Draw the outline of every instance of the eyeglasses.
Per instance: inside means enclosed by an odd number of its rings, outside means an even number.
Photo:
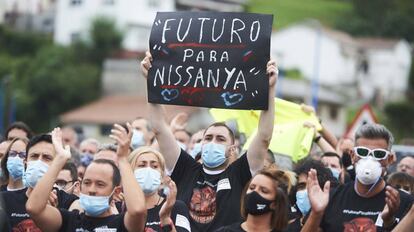
[[[73,181],[68,181],[61,179],[60,180],[56,180],[55,183],[59,188],[63,189],[70,183],[75,182]]]
[[[9,157],[14,157],[18,156],[19,158],[24,159],[26,158],[26,152],[24,151],[20,152],[14,151],[9,151]]]
[[[360,157],[363,158],[367,158],[370,154],[374,159],[378,160],[381,160],[386,159],[390,152],[384,149],[370,149],[365,147],[359,146],[354,148],[354,152]]]

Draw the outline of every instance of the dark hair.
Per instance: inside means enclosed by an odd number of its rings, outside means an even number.
[[[234,144],[235,140],[235,136],[233,131],[223,122],[218,122],[214,123],[209,126],[205,129],[203,133],[203,137],[204,137],[208,129],[212,127],[224,127],[228,130],[231,140],[231,144]]]
[[[356,143],[359,138],[374,139],[383,139],[387,142],[388,148],[390,151],[394,141],[394,138],[391,132],[384,126],[380,124],[366,124],[359,127],[355,134],[355,141]]]
[[[392,174],[387,178],[387,183],[397,189],[404,186],[408,185],[410,188],[411,193],[413,196],[414,190],[414,177],[413,177],[406,173],[402,172],[396,172]]]
[[[62,170],[68,170],[70,173],[71,178],[74,182],[78,180],[77,168],[75,164],[73,162],[69,161],[63,166]]]
[[[116,165],[113,161],[105,159],[96,159],[98,160],[94,160],[90,163],[103,164],[107,164],[111,166],[113,171],[113,175],[112,179],[113,187],[114,188],[120,185],[121,183],[121,177],[119,168]],[[86,170],[90,167],[90,165],[86,168],[85,172],[86,174]]]
[[[4,136],[6,140],[9,139],[8,136],[10,131],[14,129],[16,129],[23,130],[27,135],[27,139],[31,139],[33,135],[33,133],[29,126],[23,122],[19,121],[12,123],[7,129],[5,132],[5,136]]]
[[[339,161],[340,168],[344,167],[343,166],[342,159],[337,153],[333,152],[326,152],[322,154],[321,159],[324,157],[336,157]]]
[[[5,176],[7,181],[9,180],[9,172],[7,168],[7,163],[9,155],[11,148],[15,142],[20,141],[24,142],[26,145],[27,146],[29,141],[26,139],[18,138],[14,138],[10,143],[7,148],[5,152],[4,156],[1,161],[1,167],[3,172]],[[26,155],[27,157],[27,152]]]
[[[179,130],[175,130],[174,133],[179,132],[183,132],[189,136],[191,140],[191,138],[192,134],[188,131],[184,129],[177,129]]]
[[[41,135],[37,135],[30,139],[29,143],[27,145],[26,149],[26,153],[28,156],[29,152],[29,151],[32,147],[41,142],[44,142],[52,144],[52,138],[50,134],[39,134]],[[26,157],[27,159],[27,155]]]
[[[263,175],[271,179],[275,183],[276,189],[276,198],[274,201],[276,208],[272,212],[271,220],[270,224],[272,229],[279,231],[283,231],[287,227],[288,223],[288,214],[289,210],[288,207],[287,188],[289,180],[288,175],[284,171],[278,170],[274,168],[266,168],[268,169],[263,169],[256,173],[255,176],[259,175]],[[247,218],[247,212],[245,211],[244,200],[247,190],[254,176],[245,186],[241,196],[241,214],[245,221]]]

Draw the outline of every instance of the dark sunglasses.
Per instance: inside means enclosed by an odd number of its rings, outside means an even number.
[[[75,182],[73,181],[58,180],[56,180],[55,184],[61,188],[63,189],[64,188],[70,183]]]
[[[24,151],[20,152],[14,151],[9,151],[9,157],[14,157],[18,156],[18,157],[23,159],[26,158],[26,152]]]
[[[358,147],[354,147],[354,151],[356,154],[357,155],[362,158],[367,158],[370,154],[374,159],[378,160],[381,160],[386,159],[390,152],[384,149],[370,149],[365,147],[359,146]]]

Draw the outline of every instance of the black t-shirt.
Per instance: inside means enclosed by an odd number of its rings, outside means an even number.
[[[334,192],[325,211],[324,216],[320,225],[323,231],[361,231],[362,228],[365,231],[383,231],[381,214],[385,206],[385,188],[378,194],[370,198],[365,198],[358,195],[354,189],[354,182],[350,182],[337,188]],[[413,197],[399,190],[400,194],[400,207],[396,214],[397,220],[401,220],[413,203]]]
[[[8,218],[10,229],[14,232],[24,232],[26,231],[41,232],[39,228],[35,224],[26,211],[25,205],[28,199],[26,195],[27,188],[16,191],[11,191],[1,192],[0,195],[3,199],[4,203],[4,209]]]
[[[191,231],[191,229],[189,220],[189,213],[188,209],[184,203],[178,199],[173,207],[171,214],[171,219],[172,219],[175,226],[177,232],[187,232]],[[147,232],[162,231],[160,225],[160,223],[159,212],[162,206],[165,203],[165,199],[161,204],[147,211],[147,219],[146,223],[145,232]]]
[[[214,175],[210,175],[205,172],[202,165],[194,160],[189,154],[182,150],[181,153],[171,176],[172,180],[177,184],[177,199],[182,200],[188,207],[190,214],[190,220],[192,231],[213,231],[223,226],[229,225],[236,222],[241,221],[240,208],[240,200],[242,191],[244,187],[251,178],[251,174],[246,154],[242,155],[239,159],[232,163],[226,170],[219,174]]]
[[[88,216],[83,213],[79,213],[79,211],[68,211],[64,209],[59,209],[62,217],[62,223],[61,227],[59,231],[62,232],[123,232],[127,232],[124,223],[124,218],[125,214],[124,213],[116,215],[112,215],[104,218],[92,217]]]
[[[78,200],[78,197],[76,195],[72,194],[70,194],[62,190],[58,190],[57,192],[58,204],[58,208],[60,208],[69,209],[72,204],[74,201]]]
[[[216,232],[248,232],[244,230],[241,226],[242,222],[237,222],[239,223],[235,223],[228,226],[222,227],[215,231]],[[270,232],[278,232],[277,230],[273,230]]]

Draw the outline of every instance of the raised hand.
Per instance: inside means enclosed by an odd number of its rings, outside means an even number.
[[[55,127],[51,133],[52,141],[54,148],[56,152],[57,157],[61,156],[62,157],[66,159],[70,159],[71,158],[71,154],[70,147],[71,146],[67,145],[64,147],[63,148],[62,133],[59,127],[56,128]]]
[[[311,169],[308,173],[307,182],[307,189],[309,200],[311,204],[312,211],[316,213],[323,213],[327,206],[329,202],[330,181],[327,181],[324,186],[324,187],[323,191],[320,187],[317,177],[317,173],[315,169]]]
[[[383,211],[382,212],[381,216],[384,222],[384,224],[388,224],[388,223],[392,224],[395,218],[395,215],[398,210],[400,206],[400,196],[398,191],[390,186],[386,186],[386,196],[385,200],[386,204]]]
[[[172,131],[174,132],[180,130],[184,130],[187,125],[188,118],[188,114],[182,112],[180,113],[179,113],[171,120],[170,125]]]
[[[152,67],[151,63],[153,59],[152,60],[152,56],[150,52],[148,51],[147,50],[145,58],[141,61],[141,69],[145,78],[147,78],[148,74],[148,70]]]
[[[114,124],[114,126],[112,130],[111,131],[111,135],[109,135],[109,137],[115,140],[118,146],[117,148],[117,152],[118,158],[126,158],[129,154],[130,145],[132,136],[132,130],[133,132],[132,126],[128,123],[127,122],[128,133],[125,128],[118,124]]]
[[[272,60],[270,60],[267,64],[267,73],[269,76],[269,87],[274,87],[276,84],[278,77],[279,71],[276,65],[276,61]]]
[[[167,195],[166,201],[161,208],[159,214],[160,219],[162,224],[168,224],[170,220],[172,209],[176,201],[177,190],[176,185],[169,177],[165,177],[164,180],[165,185],[168,186],[169,190],[169,192]]]

